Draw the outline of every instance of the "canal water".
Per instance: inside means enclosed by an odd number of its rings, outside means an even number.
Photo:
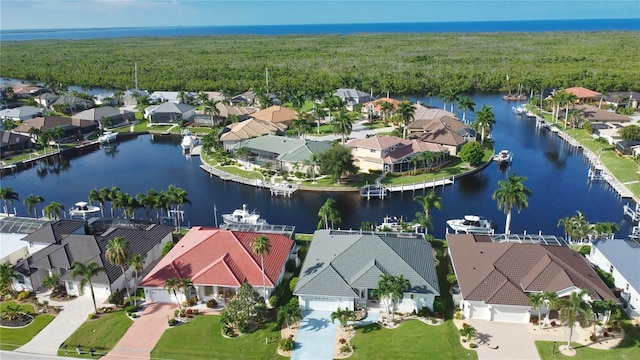
[[[220,223],[222,213],[230,212],[246,203],[250,210],[256,209],[270,224],[294,225],[297,232],[312,232],[318,225],[318,210],[329,196],[334,198],[342,215],[341,229],[358,228],[362,222],[381,223],[386,215],[413,219],[421,207],[412,199],[424,191],[394,193],[382,201],[362,199],[358,193],[333,193],[298,191],[292,198],[271,197],[268,190],[222,181],[209,175],[199,168],[200,158],[183,156],[179,137],[142,135],[136,138],[119,140],[115,146],[86,152],[50,165],[43,163],[31,169],[3,177],[2,187],[10,186],[20,195],[20,201],[14,204],[19,215],[28,215],[22,200],[31,194],[44,196],[46,204],[55,200],[68,208],[78,201],[86,200],[90,189],[117,186],[123,191],[134,195],[151,189],[164,190],[171,184],[186,189],[191,204],[185,206],[185,226],[215,226],[214,206]],[[443,208],[432,210],[434,229],[429,232],[439,237],[446,233],[446,220],[470,214],[485,216],[497,225],[497,232],[504,231],[505,216],[491,196],[508,172],[527,177],[524,185],[532,190],[528,208],[519,213],[514,209],[511,227],[512,233],[539,233],[563,235],[563,229],[556,226],[559,219],[582,211],[590,222],[612,221],[621,225],[620,237],[627,237],[632,226],[622,215],[622,207],[628,200],[620,198],[605,182],[591,182],[587,179],[588,163],[580,151],[568,145],[551,132],[536,129],[535,120],[519,117],[512,112],[512,107],[518,104],[503,101],[498,94],[477,94],[472,96],[478,110],[483,104],[493,107],[497,119],[493,134],[497,150],[508,149],[514,153],[512,166],[502,170],[494,163],[482,171],[467,177],[456,179],[455,184],[435,189],[443,198]],[[411,100],[442,107],[442,103],[436,99],[410,97]],[[144,210],[139,210],[136,217],[144,217]],[[473,119],[474,115],[468,113],[467,117]]]

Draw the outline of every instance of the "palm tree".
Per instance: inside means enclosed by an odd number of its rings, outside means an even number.
[[[61,204],[54,201],[53,201],[46,206],[45,206],[43,210],[45,217],[52,219],[59,220],[61,215],[61,212],[64,211],[64,206]]]
[[[217,104],[221,102],[220,100],[211,100],[207,98],[208,99],[203,102],[204,112],[205,115],[210,114],[211,118],[211,125],[214,126],[214,117],[219,116],[221,111],[217,108]]]
[[[17,278],[17,276],[13,270],[13,266],[8,262],[0,264],[0,294],[6,294],[7,290],[12,288],[13,279]]]
[[[573,232],[577,240],[584,244],[585,239],[589,239],[591,236],[595,236],[596,232],[593,224],[590,224],[586,219],[585,215],[581,211],[577,211],[576,215],[572,216]]]
[[[127,281],[126,274],[126,268],[128,265],[129,260],[131,256],[131,247],[129,241],[122,237],[115,237],[108,242],[106,247],[105,254],[106,259],[113,265],[117,266],[121,268],[124,279],[124,284],[127,294],[128,298],[131,299],[129,288]]]
[[[545,306],[547,310],[546,315],[544,321],[545,327],[547,323],[548,325],[551,310],[553,310],[557,309],[558,300],[559,300],[558,296],[556,292],[547,291],[543,291],[543,299]]]
[[[332,130],[334,134],[341,135],[342,139],[342,144],[346,143],[346,137],[351,133],[353,125],[353,120],[350,114],[347,113],[344,109],[340,109],[340,110],[336,116],[331,122]]]
[[[324,222],[324,229],[329,229],[329,222],[332,213],[336,212],[338,211],[334,208],[335,204],[335,200],[332,198],[328,198],[323,205],[319,209],[318,215],[321,219],[317,226],[319,230]]]
[[[297,132],[299,137],[302,138],[311,130],[311,125],[308,120],[308,114],[302,112],[298,112],[297,115],[296,119],[293,120],[291,125],[291,129],[296,131]]]
[[[558,304],[560,309],[559,313],[561,321],[566,321],[570,329],[569,338],[566,346],[571,349],[571,340],[573,333],[574,325],[577,319],[581,326],[585,327],[591,315],[591,310],[588,304],[584,299],[588,294],[587,290],[584,289],[579,292],[571,292],[569,299],[559,299]]]
[[[180,207],[186,204],[191,204],[190,200],[187,198],[188,194],[185,190],[179,187],[175,187],[174,185],[169,185],[167,190],[167,194],[170,200],[170,204],[176,204],[176,225],[180,231]]]
[[[288,329],[291,329],[291,325],[303,316],[302,315],[301,308],[295,303],[287,303],[287,304],[279,308],[277,317],[279,322],[286,322]]]
[[[394,109],[394,107],[393,103],[386,101],[382,101],[377,104],[380,106],[381,111],[383,115],[383,122],[386,123],[387,119],[387,115],[392,113]]]
[[[597,333],[596,330],[596,325],[599,314],[604,314],[605,312],[605,306],[603,302],[604,301],[595,300],[591,300],[593,301],[588,302],[588,304],[591,310],[591,312],[593,316],[593,334],[595,337]]]
[[[459,331],[460,335],[464,337],[469,341],[477,335],[477,331],[474,327],[470,325],[465,323],[461,329]]]
[[[135,286],[137,289],[138,281],[138,275],[144,270],[144,266],[145,260],[140,254],[133,254],[129,260],[129,267],[134,271]],[[135,290],[134,293],[135,295]]]
[[[36,220],[38,217],[37,212],[36,205],[44,202],[44,198],[42,196],[30,194],[28,197],[23,200],[23,203],[27,206],[27,210],[31,215],[32,211]]]
[[[259,235],[252,243],[251,245],[253,252],[260,255],[261,259],[261,265],[263,281],[263,293],[265,300],[268,298],[266,291],[266,277],[264,267],[264,256],[269,254],[271,249],[271,245],[270,240],[267,236],[263,235]]]
[[[619,303],[613,300],[608,299],[604,299],[601,303],[602,308],[605,313],[605,319],[604,319],[602,324],[601,331],[603,331],[605,326],[607,325],[611,318],[613,311],[619,309]]]
[[[533,293],[529,296],[528,303],[532,305],[534,310],[537,310],[538,314],[538,323],[540,329],[542,325],[542,319],[540,319],[541,315],[540,307],[544,304],[545,298],[543,293]]]
[[[56,126],[51,129],[52,136],[53,135],[57,140],[58,151],[60,148],[61,138],[64,133],[64,131],[61,126]]]
[[[18,201],[19,200],[19,196],[17,192],[13,191],[11,187],[0,187],[0,199],[2,199],[3,200],[5,213],[8,217],[9,213],[9,205],[11,205],[12,206],[14,201]]]
[[[98,263],[92,262],[86,265],[84,263],[77,261],[73,261],[72,266],[71,277],[74,279],[79,276],[82,277],[79,286],[81,292],[87,283],[88,283],[91,291],[91,295],[93,302],[95,313],[98,313],[95,297],[92,280],[97,275],[102,272],[106,272],[105,267],[100,267]]]
[[[105,195],[106,195],[105,199],[109,201],[110,201],[111,205],[110,204],[111,217],[113,218],[115,217],[114,210],[114,201],[117,203],[119,197],[122,192],[119,187],[113,185],[111,189],[105,188],[100,189],[101,194],[103,193],[103,189],[106,190]]]
[[[485,134],[490,134],[494,124],[496,122],[494,113],[491,107],[483,105],[481,109],[476,114],[476,120],[470,126],[477,131],[481,131],[481,142],[484,144]]]
[[[569,104],[573,105],[577,102],[578,98],[576,94],[572,93],[566,93],[565,98],[564,96],[565,112],[565,122],[564,127],[566,131],[567,125],[567,121],[569,117]]]
[[[504,209],[506,216],[505,233],[509,235],[510,231],[511,215],[513,207],[516,207],[519,213],[524,208],[528,208],[528,197],[532,195],[531,190],[524,186],[523,182],[527,179],[523,176],[518,176],[514,173],[509,175],[506,181],[502,180],[498,182],[498,187],[492,195],[492,199],[497,200],[498,209]]]
[[[392,303],[391,321],[393,321],[394,315],[395,304],[398,300],[402,298],[404,294],[404,291],[410,288],[410,284],[408,280],[401,275],[392,277],[388,295],[389,295]]]
[[[567,92],[563,90],[559,90],[559,91],[554,92],[552,96],[552,117],[553,119],[555,116],[555,122],[557,123],[559,116],[560,106],[565,103],[565,99],[568,93]]]
[[[396,112],[402,120],[403,126],[403,139],[406,139],[407,128],[409,124],[414,118],[415,113],[415,109],[410,101],[405,100],[398,104]]]
[[[182,309],[181,304],[177,295],[177,291],[180,287],[180,282],[177,278],[173,277],[174,278],[170,278],[165,281],[164,287],[169,293],[173,292],[174,296],[176,299],[180,312]]]
[[[48,275],[42,278],[42,282],[41,283],[43,287],[52,290],[50,291],[54,291],[58,288],[60,281],[61,277],[59,273],[53,273],[50,275]]]
[[[102,194],[101,193],[98,189],[94,188],[95,189],[90,190],[89,194],[88,199],[91,204],[95,201],[99,203],[100,204],[101,216],[104,217],[104,209],[105,199],[102,198]]]
[[[472,99],[468,96],[462,96],[458,101],[458,110],[463,110],[463,114],[462,123],[467,124],[466,118],[466,114],[467,110],[473,112],[475,111],[475,105],[476,105]]]
[[[620,228],[618,224],[613,222],[599,222],[595,223],[593,229],[597,237],[604,238],[609,238],[609,237],[613,238],[614,233],[619,232]]]
[[[188,298],[189,290],[192,286],[193,288],[193,283],[190,278],[182,278],[179,283],[180,288],[182,288],[183,294],[184,295],[187,306],[188,306],[189,296]]]
[[[425,219],[427,224],[431,224],[430,219],[430,209],[434,208],[438,209],[442,209],[443,205],[442,201],[442,197],[438,195],[433,190],[429,190],[425,195],[421,196],[416,196],[413,200],[419,203],[423,208],[425,215]],[[427,233],[427,227],[425,227],[425,233]]]
[[[157,197],[159,197],[159,193],[154,189],[148,189],[146,194],[142,193],[137,194],[136,197],[140,205],[145,209],[146,215],[150,221],[152,219],[152,211],[155,207],[157,203]]]
[[[333,324],[336,319],[340,322],[341,328],[343,331],[347,324],[347,321],[352,320],[355,316],[355,312],[352,310],[347,309],[349,308],[341,309],[339,306],[336,311],[331,314],[331,320]]]
[[[572,240],[574,225],[573,218],[571,217],[567,217],[567,216],[562,218],[558,221],[557,226],[558,227],[562,226],[564,228],[565,238],[570,242],[572,242]]]

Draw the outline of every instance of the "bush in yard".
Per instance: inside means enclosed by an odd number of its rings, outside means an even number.
[[[27,299],[31,297],[32,295],[32,293],[28,291],[23,291],[19,293],[17,297],[17,300],[22,301]]]
[[[165,256],[172,249],[174,245],[173,242],[168,242],[164,244],[162,250],[162,255]]]
[[[137,312],[135,311],[139,310],[139,307],[135,305],[131,305],[124,308],[125,313],[126,312],[129,313]]]
[[[473,349],[477,347],[478,346],[474,343],[470,343],[469,346],[472,350]]]
[[[233,300],[229,301],[222,313],[220,319],[221,323],[225,326],[238,329],[241,333],[245,331],[249,322],[262,323],[266,318],[267,309],[263,298],[245,281],[241,286]]]
[[[345,344],[340,348],[340,352],[343,353],[347,353],[351,351],[351,348],[349,344]]]
[[[440,298],[436,299],[435,299],[433,303],[433,311],[438,314],[443,314],[446,308],[446,303]]]
[[[216,308],[218,304],[216,300],[212,298],[213,299],[209,299],[206,303],[207,308]]]
[[[90,313],[89,315],[88,313],[88,320],[93,320],[95,318],[95,314],[94,313]]]
[[[278,297],[275,295],[274,295],[269,298],[269,303],[271,307],[275,307],[275,306],[278,301]]]
[[[293,292],[296,286],[297,286],[298,278],[299,277],[292,277],[289,283],[289,287],[292,292]]]
[[[290,337],[288,338],[282,338],[279,343],[279,346],[281,350],[286,351],[292,351],[294,348],[295,344],[294,340]]]
[[[459,156],[462,162],[467,162],[471,164],[477,164],[481,162],[484,155],[484,150],[482,146],[479,142],[468,142],[463,145],[461,150]]]
[[[117,291],[109,295],[108,300],[107,300],[109,304],[118,305],[118,306],[123,305],[124,301],[124,297],[121,291]]]
[[[168,320],[168,325],[171,326],[175,326],[178,322],[175,318],[172,318]]]
[[[433,312],[427,307],[423,307],[418,311],[417,315],[421,317],[427,317],[433,315]]]

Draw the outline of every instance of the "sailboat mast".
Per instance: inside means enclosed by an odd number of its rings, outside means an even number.
[[[512,93],[511,94],[510,81],[509,76],[507,73],[506,77],[508,85],[508,94],[511,95]]]

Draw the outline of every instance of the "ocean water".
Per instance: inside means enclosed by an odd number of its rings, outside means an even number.
[[[630,18],[628,19],[598,19],[562,20],[506,21],[462,22],[397,23],[328,24],[298,25],[229,26],[195,26],[173,27],[141,27],[119,28],[17,30],[0,30],[0,41],[22,41],[52,39],[77,39],[139,37],[207,36],[212,35],[280,35],[303,34],[343,34],[366,33],[435,33],[458,32],[462,33],[477,32],[535,32],[558,31],[640,31],[640,18]]]

